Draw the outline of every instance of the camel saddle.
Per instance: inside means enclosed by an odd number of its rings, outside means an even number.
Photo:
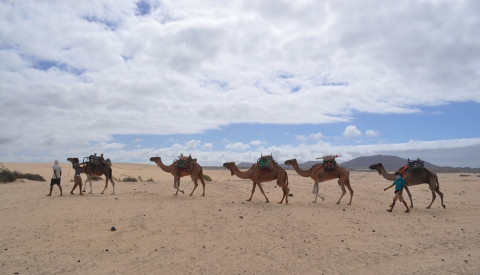
[[[178,160],[176,161],[175,162],[175,167],[181,168],[185,168],[190,167],[192,162],[196,162],[196,159],[191,158],[191,156],[182,156],[184,155],[180,156]]]
[[[410,161],[410,159],[407,160],[408,164],[408,168],[411,173],[418,173],[422,171],[423,171],[424,167],[424,161],[423,161],[418,158],[417,160]]]
[[[261,169],[272,169],[275,162],[272,156],[271,155],[267,155],[265,156],[260,156],[262,157],[257,160],[257,166]]]
[[[336,163],[335,156],[329,155],[331,156],[324,156],[323,159],[323,166],[324,170],[334,170],[336,167]]]
[[[97,165],[103,161],[103,153],[102,156],[98,156],[95,154],[93,155],[88,156],[90,157],[84,157],[83,162],[84,163],[88,163],[92,164],[96,166]]]

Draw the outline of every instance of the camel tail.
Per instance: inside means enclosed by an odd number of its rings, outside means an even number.
[[[436,181],[436,190],[440,190],[438,177],[435,173]]]

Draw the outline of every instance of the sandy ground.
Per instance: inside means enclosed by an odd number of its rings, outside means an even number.
[[[201,186],[197,189],[192,197],[185,195],[174,196],[173,177],[153,165],[125,164],[114,164],[113,173],[115,178],[140,177],[145,181],[134,183],[118,182],[113,196],[111,186],[101,195],[104,183],[99,181],[93,183],[93,193],[82,196],[68,194],[72,187],[73,172],[67,163],[62,163],[64,196],[60,197],[56,186],[52,197],[47,197],[52,164],[26,164],[4,163],[10,170],[43,175],[49,182],[20,181],[0,185],[0,269],[2,274],[49,274],[53,273],[94,274],[370,274],[480,274],[480,177],[476,174],[439,174],[440,188],[444,192],[446,209],[442,209],[438,196],[431,209],[425,209],[432,197],[427,185],[412,187],[415,209],[405,214],[403,205],[397,204],[392,214],[385,212],[393,196],[393,189],[382,191],[391,183],[372,172],[351,172],[351,183],[355,192],[352,205],[347,205],[348,193],[339,205],[335,204],[341,193],[335,180],[321,183],[320,189],[326,200],[312,203],[312,179],[299,177],[293,170],[288,172],[292,196],[289,205],[278,205],[283,192],[272,182],[262,184],[271,202],[267,205],[258,189],[250,202],[246,202],[252,186],[251,182],[234,177],[224,170],[205,170],[213,180],[207,184],[205,197],[201,197]],[[182,178],[181,188],[188,194],[194,185],[189,178]]]

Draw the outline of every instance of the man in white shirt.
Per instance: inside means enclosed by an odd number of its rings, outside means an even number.
[[[53,169],[53,173],[50,185],[50,191],[48,195],[46,196],[51,196],[53,188],[54,185],[58,185],[58,186],[60,190],[60,196],[62,196],[63,195],[62,190],[62,188],[60,184],[61,176],[62,175],[61,168],[58,164],[58,160],[55,160],[54,163]]]

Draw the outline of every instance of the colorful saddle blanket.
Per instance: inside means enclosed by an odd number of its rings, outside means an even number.
[[[268,156],[260,156],[262,157],[257,160],[257,166],[261,169],[271,169],[273,164],[275,163],[272,156],[270,155],[266,155]]]

